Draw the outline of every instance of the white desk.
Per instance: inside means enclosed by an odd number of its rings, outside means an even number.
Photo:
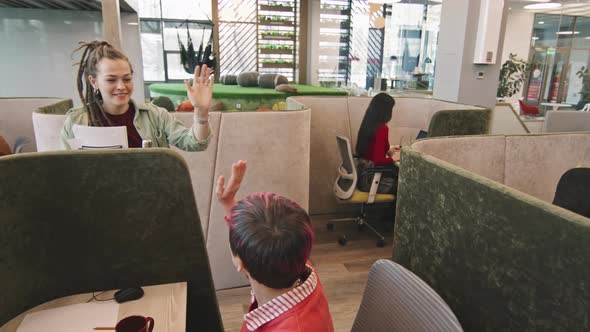
[[[144,292],[144,296],[139,300],[122,303],[119,308],[118,316],[118,320],[133,315],[151,316],[155,320],[154,332],[179,331],[186,331],[186,325],[187,284],[185,282],[169,284],[143,287]],[[17,316],[0,328],[0,332],[15,332],[27,313],[73,304],[84,303],[92,297],[92,293],[86,294],[74,295],[56,299],[33,308]],[[115,291],[108,291],[96,297],[101,299],[112,298]]]
[[[540,105],[550,107],[552,107],[553,110],[556,111],[560,108],[558,107],[569,107],[573,106],[571,104],[561,103],[546,102],[544,103],[540,103]]]

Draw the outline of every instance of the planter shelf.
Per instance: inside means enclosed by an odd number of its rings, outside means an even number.
[[[347,9],[326,8],[323,8],[320,10],[322,14],[343,15],[346,16],[350,15],[349,14],[349,10]]]
[[[292,63],[262,63],[262,68],[294,68],[294,64]]]
[[[261,39],[266,40],[282,40],[293,41],[295,37],[293,36],[285,36],[267,35],[263,35],[262,34]]]
[[[259,10],[266,11],[287,12],[291,12],[293,11],[293,7],[281,6],[265,5],[261,5]]]
[[[293,52],[293,50],[279,49],[260,49],[260,53],[263,54],[292,54]]]
[[[279,21],[261,21],[260,20],[259,25],[274,26],[294,26],[293,22],[289,21],[287,22]]]

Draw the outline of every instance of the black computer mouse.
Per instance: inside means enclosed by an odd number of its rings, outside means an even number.
[[[142,297],[143,297],[144,293],[143,289],[139,287],[135,288],[124,288],[116,292],[114,295],[115,300],[119,303],[136,300]]]

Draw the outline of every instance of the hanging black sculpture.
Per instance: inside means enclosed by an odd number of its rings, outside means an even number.
[[[189,30],[188,23],[185,22],[187,29],[187,46],[183,45],[177,30],[177,37],[179,44],[181,64],[186,72],[190,74],[194,73],[195,67],[205,64],[214,71],[215,63],[215,55],[212,48],[213,40],[213,31],[212,31],[208,42],[205,48],[203,48],[203,44],[205,28],[203,28],[203,35],[197,52],[195,52],[195,48]]]

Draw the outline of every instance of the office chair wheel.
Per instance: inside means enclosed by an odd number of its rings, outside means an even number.
[[[347,244],[348,240],[346,236],[347,235],[343,235],[338,238],[338,242],[341,246],[345,246]]]
[[[378,239],[376,242],[376,246],[380,248],[383,247],[384,247],[384,240],[382,239]]]
[[[332,223],[327,223],[326,226],[327,230],[332,231],[334,228],[334,224]]]

